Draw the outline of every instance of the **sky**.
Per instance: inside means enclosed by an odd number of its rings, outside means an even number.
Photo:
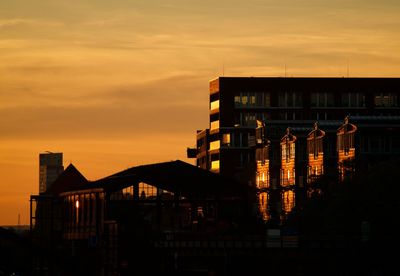
[[[351,77],[400,77],[400,2],[396,0],[212,0],[23,0],[0,0],[0,225],[16,225],[20,214],[22,224],[29,224],[29,195],[38,193],[39,171],[38,154],[45,151],[64,152],[64,167],[72,163],[91,181],[136,165],[180,159],[189,162],[194,162],[186,158],[186,148],[195,144],[195,131],[208,127],[208,81],[221,75],[230,76],[284,76],[286,67],[286,76],[325,76],[338,77],[347,76],[347,69]]]

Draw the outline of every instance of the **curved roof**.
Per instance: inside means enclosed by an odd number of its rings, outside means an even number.
[[[143,182],[168,191],[176,193],[189,198],[212,196],[245,196],[250,189],[247,185],[211,172],[199,168],[195,166],[179,160],[174,161],[144,165],[133,167],[98,180],[85,183],[74,190],[65,190],[65,192],[70,191],[76,191],[94,189],[100,188],[108,192],[117,191],[133,185],[134,183]]]

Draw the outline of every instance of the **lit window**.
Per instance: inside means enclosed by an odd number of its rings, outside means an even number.
[[[212,161],[211,164],[211,169],[214,170],[218,170],[220,167],[220,161],[218,160],[214,161]]]
[[[214,110],[219,108],[219,100],[217,100],[212,102],[211,102],[210,106],[210,110]]]
[[[152,198],[156,197],[157,193],[157,188],[151,185],[149,185],[145,183],[141,182],[140,184],[139,182],[139,195],[141,199],[145,199]]]
[[[210,142],[210,150],[212,150],[219,149],[220,147],[220,141],[218,140],[216,141]]]
[[[223,134],[222,139],[222,145],[227,146],[231,145],[230,144],[230,135],[229,133],[227,134]]]
[[[210,130],[211,129],[212,130],[219,129],[219,120],[211,122]]]
[[[390,93],[378,93],[380,94],[375,94],[374,101],[375,106],[380,107],[396,107],[398,106],[398,102],[397,95]]]
[[[235,95],[234,99],[234,103],[236,107],[240,106],[241,104],[241,99],[239,95]]]
[[[251,93],[249,97],[249,103],[251,106],[255,106],[256,104],[256,98],[254,94],[255,93]]]
[[[245,106],[248,104],[248,99],[247,95],[242,95],[241,100],[242,105]]]

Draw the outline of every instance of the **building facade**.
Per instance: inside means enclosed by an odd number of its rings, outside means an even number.
[[[39,193],[44,193],[64,170],[63,163],[63,153],[57,153],[47,152],[39,154]]]
[[[220,77],[210,81],[209,129],[197,132],[197,147],[188,150],[188,156],[195,158],[199,167],[246,182],[250,185],[257,186],[257,167],[255,146],[257,121],[265,122],[265,136],[270,140],[268,161],[269,169],[268,175],[271,188],[288,190],[285,194],[281,194],[281,209],[288,210],[294,206],[296,189],[305,189],[308,184],[327,167],[338,169],[338,159],[343,157],[338,152],[343,144],[339,143],[344,136],[337,133],[347,115],[363,123],[363,131],[357,140],[352,140],[354,144],[364,147],[360,152],[366,156],[365,147],[374,147],[374,155],[383,153],[390,148],[391,154],[396,154],[398,136],[392,133],[399,127],[397,120],[400,115],[400,78],[293,78],[271,77]],[[289,149],[281,143],[289,126],[295,140]],[[375,122],[380,120],[388,127],[380,133],[372,133],[367,129],[379,127]],[[317,121],[323,133],[319,132],[311,133]],[[383,145],[380,139],[391,139],[384,144],[389,148],[376,151]],[[292,165],[291,171],[285,171],[288,164]],[[286,153],[290,153],[289,159],[285,158]],[[382,137],[388,133],[393,136]],[[316,134],[323,135],[313,138]]]
[[[248,186],[198,168],[190,164],[178,160],[176,161],[136,166],[95,181],[88,181],[71,163],[44,194],[30,196],[30,222],[32,243],[42,247],[45,251],[60,255],[67,265],[61,268],[69,274],[57,273],[60,268],[53,263],[46,263],[41,256],[33,256],[33,275],[141,275],[178,274],[166,265],[172,266],[174,253],[167,252],[175,245],[187,248],[186,252],[180,252],[181,256],[190,256],[197,250],[194,241],[232,238],[240,224],[247,228],[249,224],[246,220],[251,214],[251,206],[247,203]],[[218,253],[223,251],[204,243],[205,247]],[[192,269],[196,269],[196,264],[192,264]],[[189,272],[181,275],[191,275]]]

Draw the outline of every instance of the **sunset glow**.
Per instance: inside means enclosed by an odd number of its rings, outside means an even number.
[[[209,103],[209,80],[221,75],[230,76],[334,76],[400,77],[400,4],[393,0],[374,1],[370,0],[294,1],[251,0],[191,1],[178,0],[164,1],[84,0],[80,1],[52,0],[1,0],[0,5],[0,132],[0,225],[15,225],[20,213],[22,225],[29,223],[29,195],[39,193],[39,153],[46,151],[63,152],[65,168],[71,162],[91,181],[135,165],[179,159],[186,161],[186,148],[195,144],[194,131],[208,127],[209,110],[219,106],[219,102]],[[284,195],[285,206],[294,205],[294,194]],[[218,170],[220,163],[213,163],[213,169]],[[219,121],[213,124],[211,128],[219,128]]]

